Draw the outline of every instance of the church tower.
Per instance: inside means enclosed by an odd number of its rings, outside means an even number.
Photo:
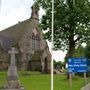
[[[38,15],[39,11],[39,7],[37,3],[34,3],[32,7],[32,9],[31,18],[35,19],[39,21],[39,13]]]

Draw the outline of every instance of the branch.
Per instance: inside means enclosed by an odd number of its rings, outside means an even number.
[[[78,37],[75,41],[76,42],[82,38],[82,36]]]

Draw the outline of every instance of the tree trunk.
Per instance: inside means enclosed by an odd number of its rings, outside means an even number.
[[[68,39],[69,41],[69,48],[66,58],[67,63],[68,61],[68,59],[73,57],[75,50],[75,44],[73,32],[71,32],[71,34]],[[69,79],[69,74],[67,74],[67,79]]]
[[[73,41],[72,40],[69,44],[69,49],[68,54],[68,58],[72,58],[75,51],[75,42]]]
[[[73,55],[75,51],[75,45],[74,36],[72,35],[68,38],[69,44],[69,48],[65,58],[67,61],[68,59],[69,58],[73,57]]]

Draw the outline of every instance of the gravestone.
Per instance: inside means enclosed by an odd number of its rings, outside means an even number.
[[[7,84],[5,88],[7,88],[4,90],[24,90],[24,88],[20,85],[20,81],[18,80],[17,67],[16,67],[15,54],[19,53],[17,51],[16,52],[14,47],[13,46],[11,51],[9,51],[9,54],[11,54],[11,58],[10,65],[8,69],[7,80]]]

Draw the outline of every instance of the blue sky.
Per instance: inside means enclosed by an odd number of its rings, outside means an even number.
[[[33,4],[34,3],[33,0],[1,0],[1,4],[0,5],[1,5],[0,10],[1,8],[0,13],[0,30],[2,30],[15,24],[19,22],[20,21],[22,21],[28,19],[31,15],[31,8],[30,8]],[[64,55],[65,57],[66,52],[63,52],[59,50],[58,51],[54,51],[53,54],[53,58],[57,61],[63,61]],[[41,19],[41,17],[44,13],[44,12],[41,8],[39,12],[40,17]],[[49,49],[51,46],[50,41],[49,43],[48,41]]]

